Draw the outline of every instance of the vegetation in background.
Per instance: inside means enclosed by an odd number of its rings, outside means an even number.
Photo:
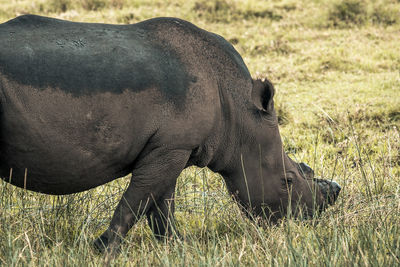
[[[336,180],[344,187],[337,203],[318,218],[310,221],[301,221],[290,218],[274,226],[255,223],[247,219],[228,195],[221,177],[207,169],[189,168],[180,175],[177,187],[177,225],[185,239],[174,239],[159,242],[154,239],[144,220],[131,230],[118,258],[107,263],[114,265],[211,265],[344,266],[400,266],[400,20],[400,2],[396,0],[297,0],[267,1],[245,0],[187,1],[151,0],[0,0],[0,23],[22,14],[33,13],[77,21],[115,23],[133,23],[156,16],[173,16],[188,20],[201,27],[224,36],[240,52],[254,77],[268,77],[276,87],[275,101],[285,148],[293,159],[309,163],[319,177]],[[66,196],[49,196],[22,190],[0,181],[0,265],[92,266],[106,263],[104,257],[95,253],[91,243],[108,225],[114,208],[126,186],[127,178],[123,178],[109,184],[83,193]]]
[[[400,17],[400,9],[397,1],[380,1],[372,0],[368,1],[362,0],[341,0],[333,3],[330,8],[328,14],[328,21],[332,23],[333,26],[345,27],[357,25],[362,25],[368,23],[387,25],[391,25],[397,23]]]

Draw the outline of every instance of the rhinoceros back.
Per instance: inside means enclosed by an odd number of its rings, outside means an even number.
[[[23,84],[39,88],[58,88],[76,96],[104,92],[121,93],[125,90],[139,91],[151,88],[159,88],[168,98],[176,98],[184,94],[188,86],[188,75],[175,52],[151,40],[151,33],[145,31],[136,25],[115,25],[80,23],[71,22],[31,15],[25,15],[0,25],[0,71],[9,78]]]

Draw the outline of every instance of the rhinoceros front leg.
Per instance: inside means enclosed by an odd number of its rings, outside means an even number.
[[[170,236],[175,233],[177,234],[175,226],[174,215],[174,207],[175,209],[174,197],[175,185],[170,188],[166,194],[160,199],[156,201],[153,205],[148,211],[146,215],[148,220],[149,225],[153,232],[156,238],[161,239]]]
[[[156,203],[163,203],[166,196],[170,196],[175,186],[177,178],[185,166],[190,155],[191,151],[174,150],[160,149],[153,150],[135,164],[132,177],[129,185],[115,211],[109,227],[95,242],[95,247],[102,252],[106,249],[111,252],[116,251],[122,239],[130,229],[142,216],[150,212],[154,209]],[[156,213],[156,221],[163,223],[162,218],[158,219],[164,213],[168,214],[167,207],[161,204],[161,213]],[[163,235],[166,228],[157,230]]]

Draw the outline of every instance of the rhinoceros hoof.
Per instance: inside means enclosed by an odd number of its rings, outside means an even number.
[[[108,239],[108,238],[104,236],[101,236],[95,240],[93,244],[95,249],[100,253],[103,254],[107,249],[109,244]]]

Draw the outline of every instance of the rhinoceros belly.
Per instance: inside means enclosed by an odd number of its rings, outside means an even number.
[[[144,96],[130,92],[115,94],[109,92],[77,97],[54,88],[49,88],[42,90],[3,80],[2,84],[5,101],[1,102],[0,129],[0,174],[3,179],[9,180],[12,171],[11,183],[17,186],[40,192],[55,194],[64,194],[82,191],[100,185],[129,173],[132,169],[133,162],[151,134],[152,127],[146,126],[147,116],[142,116],[137,99]]]

